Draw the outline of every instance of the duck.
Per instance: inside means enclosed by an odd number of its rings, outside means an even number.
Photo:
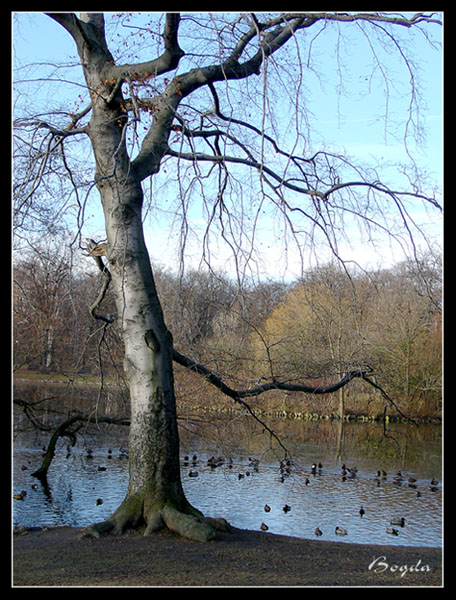
[[[365,508],[364,510],[363,506],[361,506],[359,512],[359,513],[361,517],[362,518],[365,513]]]
[[[104,466],[98,465],[97,470],[100,471],[105,471],[108,469]]]
[[[311,468],[311,472],[314,476],[317,472],[317,468],[316,464],[312,464]]]
[[[262,522],[260,527],[262,531],[266,531],[270,528],[263,522]]]
[[[394,518],[390,520],[390,524],[402,527],[406,526],[405,525],[405,518],[403,517],[399,517],[401,518]]]
[[[271,509],[269,505],[265,504],[264,509],[265,512],[270,512]]]
[[[341,535],[343,536],[348,534],[347,530],[341,527],[337,526],[336,525],[335,532],[337,535]]]
[[[27,492],[24,490],[23,490],[18,494],[14,494],[13,497],[14,499],[19,500],[24,500],[25,496],[26,498]]]
[[[416,482],[417,481],[416,478],[410,476],[409,478],[408,476],[408,480],[407,480],[409,484],[412,484]]]
[[[244,478],[245,476],[245,474],[243,473],[238,473],[238,480],[240,480]]]
[[[190,476],[188,477],[198,477],[199,473],[198,471],[194,471],[190,470],[188,475]]]
[[[436,486],[440,483],[438,481],[433,478],[431,481],[431,486]]]
[[[97,506],[103,504],[103,499],[101,498],[97,498],[96,503]]]
[[[314,532],[316,536],[321,536],[323,533],[319,527],[316,527],[315,532]]]
[[[394,535],[398,536],[399,534],[398,530],[394,528],[390,527],[387,527],[386,529],[386,533],[393,535]]]
[[[291,509],[291,507],[287,504],[286,503],[283,507],[283,511],[286,513],[290,511]]]
[[[206,464],[212,468],[216,468],[222,465],[223,465],[224,461],[223,457],[219,456],[220,457],[216,458],[213,456],[211,456],[208,460]]]
[[[289,474],[291,471],[291,461],[289,460],[282,460],[281,462],[280,460],[279,469],[281,473],[284,473]]]

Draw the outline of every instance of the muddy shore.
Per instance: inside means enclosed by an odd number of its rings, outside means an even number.
[[[396,546],[382,546],[329,542],[320,539],[308,540],[254,531],[235,529],[230,533],[218,533],[216,540],[204,543],[187,540],[165,530],[146,538],[134,532],[119,536],[103,536],[97,539],[78,538],[81,528],[58,527],[22,531],[12,536],[12,587],[37,586],[49,587],[164,586],[268,587],[273,586],[420,586],[442,586],[442,552],[440,548],[427,548]]]

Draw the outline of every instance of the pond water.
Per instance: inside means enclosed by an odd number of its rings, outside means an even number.
[[[423,546],[442,546],[442,480],[441,427],[434,425],[393,424],[385,436],[381,424],[292,421],[268,421],[292,454],[292,462],[287,471],[279,469],[283,452],[264,430],[246,417],[219,419],[192,418],[188,416],[180,421],[182,481],[189,501],[208,516],[223,517],[237,528],[260,530],[263,522],[272,533],[311,539],[336,540],[348,543],[366,543]],[[44,446],[49,438],[33,430],[15,434],[13,470],[13,493],[27,492],[23,500],[12,499],[14,524],[29,526],[56,525],[85,526],[108,517],[124,498],[128,484],[128,461],[119,449],[128,447],[126,427],[86,427],[70,452],[67,440],[60,440],[45,485],[30,474],[41,464]],[[389,535],[390,519],[405,517],[405,527],[393,526],[399,535]],[[207,462],[211,456],[223,456],[224,464],[213,469]],[[343,476],[342,464],[353,470],[357,468],[356,477]],[[342,537],[335,533],[335,527],[343,527],[349,533]],[[321,463],[322,469],[313,475],[311,465]],[[386,478],[376,476],[378,469],[387,471]],[[394,478],[399,470],[404,478],[398,483]],[[315,537],[315,528],[320,527],[323,535]],[[20,422],[15,422],[15,431],[21,430]],[[408,482],[409,476],[417,480],[411,486]],[[366,513],[361,517],[359,512],[362,505]],[[192,478],[188,473],[197,471],[198,475]],[[433,477],[440,482],[431,487]],[[250,458],[258,460],[256,469]],[[286,512],[282,509],[286,504],[291,508]],[[87,453],[88,447],[92,452],[90,459]]]

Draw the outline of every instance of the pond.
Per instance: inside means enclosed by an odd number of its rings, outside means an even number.
[[[237,528],[257,530],[265,526],[269,532],[310,539],[335,540],[346,542],[419,546],[442,546],[442,460],[441,427],[437,425],[390,424],[386,436],[381,424],[319,421],[268,420],[268,424],[278,435],[291,454],[291,465],[281,464],[283,452],[266,431],[246,416],[216,417],[190,414],[180,419],[182,481],[189,501],[208,516],[223,517]],[[27,492],[22,500],[12,499],[14,525],[36,526],[51,525],[85,526],[108,517],[124,498],[128,484],[128,462],[123,451],[128,447],[127,428],[108,426],[87,426],[78,436],[76,445],[70,449],[67,440],[60,440],[45,485],[30,474],[40,465],[48,436],[30,430],[19,433],[23,417],[18,414],[15,424],[13,475],[13,493]],[[208,458],[223,456],[223,465],[210,467]],[[405,518],[405,526],[390,525],[391,519]],[[342,537],[335,533],[336,527],[344,528],[348,534]],[[323,534],[317,538],[314,533],[318,526]],[[386,532],[391,526],[397,531],[397,535]],[[387,472],[386,476],[377,476],[378,470]],[[312,464],[317,465],[316,473],[312,472]],[[440,483],[431,485],[433,478]],[[366,513],[360,515],[361,505]]]

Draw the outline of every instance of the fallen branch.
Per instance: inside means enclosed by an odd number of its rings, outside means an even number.
[[[107,423],[125,425],[130,423],[125,419],[117,419],[109,417],[91,417],[86,415],[78,414],[70,417],[63,422],[54,432],[49,441],[46,452],[41,465],[37,470],[32,473],[32,476],[42,479],[46,479],[49,467],[55,454],[55,449],[57,442],[60,437],[68,437],[72,446],[75,444],[76,438],[76,433],[84,422],[100,424],[98,423]],[[70,430],[70,427],[78,422],[79,426],[74,430]]]

